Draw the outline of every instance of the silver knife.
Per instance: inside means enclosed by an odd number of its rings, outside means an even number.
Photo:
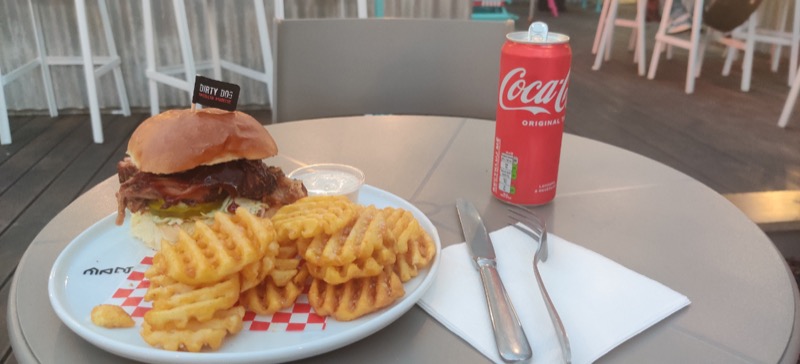
[[[526,360],[532,357],[532,351],[527,338],[498,273],[496,269],[496,259],[494,249],[485,226],[478,212],[472,203],[459,197],[455,202],[463,232],[474,262],[480,274],[484,289],[497,347],[500,355],[504,361],[511,362]]]

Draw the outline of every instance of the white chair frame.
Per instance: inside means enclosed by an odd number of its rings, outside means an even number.
[[[796,70],[796,75],[793,83],[791,88],[789,92],[780,116],[779,115],[778,127],[785,128],[788,124],[789,119],[794,108],[798,95],[800,92],[800,70]]]
[[[610,60],[610,53],[613,43],[613,35],[615,26],[631,28],[632,32],[630,40],[629,49],[634,49],[634,62],[638,64],[638,74],[644,77],[646,66],[645,42],[646,30],[645,26],[646,8],[646,0],[637,0],[637,10],[635,19],[623,19],[617,18],[619,0],[605,0],[603,4],[592,49],[592,53],[596,55],[592,70],[600,70],[602,62]]]
[[[657,32],[655,38],[656,39],[648,73],[647,78],[651,80],[655,78],[656,73],[661,54],[668,47],[677,47],[689,50],[689,52],[686,81],[685,86],[685,93],[692,94],[695,88],[695,79],[699,76],[702,62],[700,42],[704,1],[702,0],[696,0],[694,6],[691,32],[688,40],[678,35],[670,35],[665,32],[669,26],[672,2],[676,0],[665,0],[660,24]]]
[[[87,13],[85,0],[74,0],[75,4],[79,38],[81,49],[81,56],[47,56],[38,5],[28,0],[33,26],[37,52],[36,58],[4,75],[0,71],[0,144],[8,144],[12,142],[5,98],[4,87],[25,74],[34,70],[39,67],[42,73],[48,107],[51,117],[57,117],[58,113],[49,66],[83,65],[88,98],[93,137],[94,143],[103,143],[103,132],[98,100],[97,79],[108,72],[113,72],[120,102],[121,110],[112,112],[130,116],[130,107],[121,70],[121,59],[118,55],[113,36],[106,0],[98,0],[99,11],[109,56],[95,57],[92,52],[89,35]]]
[[[156,65],[155,50],[155,39],[152,14],[151,0],[141,0],[143,8],[145,43],[147,64],[145,74],[149,81],[150,109],[152,115],[158,114],[160,109],[158,91],[158,82],[171,86],[188,93],[191,99],[194,87],[194,80],[198,69],[211,69],[215,79],[221,79],[221,70],[224,69],[266,84],[270,105],[274,105],[275,101],[272,48],[265,9],[264,0],[252,0],[253,8],[255,12],[264,70],[257,70],[220,58],[219,45],[217,34],[216,14],[213,6],[209,6],[208,0],[202,0],[210,45],[211,61],[195,61],[190,37],[185,5],[185,0],[172,0],[183,62],[182,64],[162,67]],[[273,0],[275,19],[281,19],[285,18],[284,0]],[[357,17],[362,18],[367,18],[367,5],[366,0],[358,0]],[[340,0],[341,12],[345,14],[344,0]],[[185,80],[172,76],[183,72]]]
[[[758,23],[760,10],[751,15],[747,22],[733,31],[730,37],[718,38],[719,42],[727,46],[727,53],[722,73],[725,77],[729,75],[733,64],[737,57],[739,50],[744,51],[742,70],[741,90],[745,92],[749,91],[751,83],[753,58],[756,43],[767,43],[773,46],[771,70],[777,72],[781,55],[781,51],[784,46],[789,47],[789,63],[787,75],[787,84],[791,86],[798,68],[798,54],[800,46],[800,0],[794,0],[792,32],[784,32],[789,11],[790,0],[786,0],[783,4],[779,26],[780,30],[761,28]]]
[[[156,63],[155,52],[155,38],[153,22],[151,0],[142,0],[142,4],[144,23],[145,48],[147,64],[145,74],[148,79],[150,100],[150,108],[152,116],[158,114],[160,110],[158,91],[158,82],[187,92],[190,98],[193,92],[195,77],[198,69],[212,69],[214,79],[220,79],[222,68],[265,83],[270,97],[272,93],[272,60],[270,38],[268,34],[265,9],[263,0],[252,0],[258,26],[258,32],[265,71],[254,70],[220,58],[216,18],[213,6],[209,6],[208,0],[201,0],[205,17],[210,47],[211,60],[196,62],[194,56],[190,35],[184,0],[172,0],[183,64],[159,67]],[[283,12],[282,1],[276,0],[276,11]],[[183,73],[185,78],[181,79],[173,75]],[[280,10],[277,4],[281,3]]]

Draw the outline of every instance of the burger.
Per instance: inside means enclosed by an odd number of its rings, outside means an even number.
[[[118,203],[117,225],[123,224],[128,209],[132,215],[130,220],[132,235],[157,250],[163,240],[176,242],[180,227],[191,232],[196,220],[211,221],[215,212],[232,213],[240,206],[259,216],[269,216],[280,207],[306,196],[307,192],[301,181],[289,179],[280,168],[266,165],[262,160],[276,155],[278,150],[274,140],[265,128],[251,116],[241,112],[205,108],[200,110],[171,110],[149,118],[142,122],[133,133],[128,143],[127,156],[117,164],[120,188],[116,195]]]

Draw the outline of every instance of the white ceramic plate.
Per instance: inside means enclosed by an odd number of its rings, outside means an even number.
[[[411,308],[432,284],[439,265],[441,250],[441,243],[436,228],[424,214],[408,202],[388,192],[366,185],[361,188],[359,203],[366,205],[372,204],[378,207],[400,207],[412,212],[435,241],[437,250],[436,257],[431,267],[420,272],[419,276],[405,283],[406,295],[392,306],[350,322],[339,322],[329,317],[323,330],[287,331],[249,331],[247,326],[238,334],[228,337],[218,351],[197,353],[173,352],[154,348],[145,343],[139,334],[140,326],[124,329],[107,329],[96,326],[89,320],[92,307],[107,301],[126,278],[125,267],[135,266],[143,257],[154,255],[152,251],[130,235],[128,220],[122,228],[114,224],[115,214],[101,220],[75,238],[62,252],[53,265],[48,284],[50,302],[59,318],[73,331],[91,343],[114,354],[141,361],[171,363],[258,363],[294,360],[316,355],[342,347],[372,334],[396,320]]]

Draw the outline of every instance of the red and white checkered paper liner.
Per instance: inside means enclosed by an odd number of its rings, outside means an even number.
[[[326,324],[326,317],[318,316],[313,310],[308,302],[307,295],[303,292],[293,306],[270,315],[258,315],[251,311],[245,312],[244,322],[250,324],[245,328],[250,331],[296,332],[325,330]],[[146,256],[139,263],[118,286],[112,295],[105,303],[121,306],[140,326],[142,322],[144,314],[152,308],[152,304],[143,299],[150,283],[144,276],[145,271],[152,265],[152,256]]]

